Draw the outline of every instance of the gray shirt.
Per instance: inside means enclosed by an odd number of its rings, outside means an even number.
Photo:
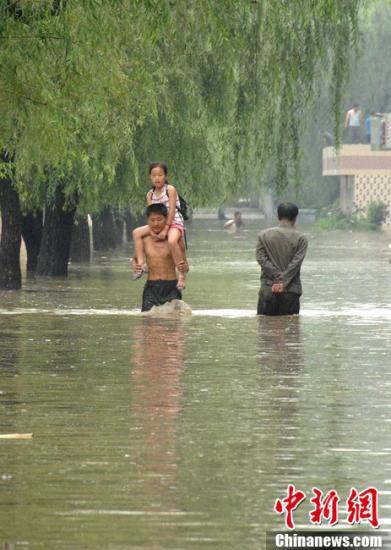
[[[300,268],[305,256],[308,244],[306,237],[289,224],[281,223],[279,226],[264,230],[259,235],[256,250],[256,258],[262,269],[261,276],[261,288],[270,290],[270,287],[277,282],[284,282],[284,291],[295,293],[301,295],[302,291],[300,276]]]

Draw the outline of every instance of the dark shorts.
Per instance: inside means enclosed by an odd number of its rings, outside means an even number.
[[[280,294],[273,294],[271,291],[266,293],[261,291],[259,295],[257,314],[262,315],[289,315],[298,314],[300,310],[300,297],[298,294],[290,292],[284,292]]]
[[[176,288],[177,280],[156,280],[154,281],[147,281],[144,287],[143,296],[142,311],[148,311],[154,306],[158,306],[176,299],[182,300],[182,293]]]

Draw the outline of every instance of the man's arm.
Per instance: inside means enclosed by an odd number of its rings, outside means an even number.
[[[135,251],[134,254],[132,258],[130,258],[130,262],[134,275],[142,273],[144,270],[144,266],[141,264],[137,263],[137,259]],[[145,249],[144,238],[141,239],[142,248],[142,252],[145,257]]]
[[[141,264],[137,264],[136,261],[136,260],[133,256],[130,260],[131,266],[134,274],[138,274],[142,272],[143,271],[143,267]]]
[[[274,282],[282,281],[282,274],[280,270],[272,263],[268,256],[262,240],[259,235],[256,250],[256,260],[260,265],[264,274]]]
[[[307,250],[308,242],[306,238],[303,235],[299,240],[296,252],[289,263],[286,269],[282,274],[282,279],[284,287],[284,291],[288,287],[292,280],[296,275],[299,271]]]

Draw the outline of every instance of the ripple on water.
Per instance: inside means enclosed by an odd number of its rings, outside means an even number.
[[[91,308],[55,308],[51,309],[31,308],[17,308],[9,309],[1,308],[0,315],[30,315],[37,314],[66,316],[70,315],[81,316],[145,316],[139,309],[129,309],[107,308],[103,309]],[[330,317],[343,317],[368,321],[380,321],[391,320],[391,308],[381,307],[370,307],[363,305],[363,306],[340,309],[302,309],[300,315],[307,318]],[[192,315],[200,317],[214,317],[233,318],[256,317],[255,309],[235,309],[227,308],[225,309],[192,309]]]

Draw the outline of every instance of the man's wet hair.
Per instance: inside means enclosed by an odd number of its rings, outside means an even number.
[[[293,203],[287,202],[285,203],[281,203],[278,207],[277,211],[279,220],[284,219],[288,219],[289,221],[293,221],[297,218],[299,211],[298,207]]]
[[[151,214],[159,214],[165,217],[169,216],[168,215],[168,210],[166,206],[164,204],[160,203],[155,203],[157,204],[152,204],[147,207],[145,212],[148,219]]]

